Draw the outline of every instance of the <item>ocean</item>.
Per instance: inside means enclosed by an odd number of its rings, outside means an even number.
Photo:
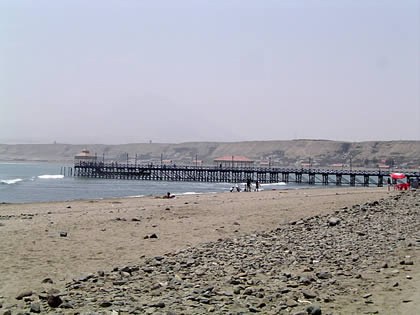
[[[233,185],[229,183],[176,182],[129,180],[103,179],[96,179],[76,177],[67,177],[60,175],[61,167],[72,165],[67,165],[52,163],[18,163],[0,162],[0,202],[14,203],[54,201],[77,200],[124,197],[156,196],[165,194],[169,192],[176,195],[187,194],[208,193],[227,192]],[[261,188],[265,190],[280,189],[292,189],[314,187],[314,186],[279,183],[273,184],[263,184]]]

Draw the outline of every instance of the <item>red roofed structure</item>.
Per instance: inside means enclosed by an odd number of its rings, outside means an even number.
[[[82,162],[96,162],[97,158],[96,154],[93,154],[88,151],[90,150],[84,149],[81,152],[75,155],[74,160],[75,164]]]
[[[214,163],[218,166],[223,167],[252,167],[254,163],[254,161],[250,159],[243,156],[225,156],[214,159]]]

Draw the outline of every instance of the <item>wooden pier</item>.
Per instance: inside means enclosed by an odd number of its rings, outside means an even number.
[[[92,163],[81,162],[74,165],[74,170],[70,173],[74,176],[92,178],[109,179],[147,180],[162,181],[218,182],[223,183],[243,183],[249,180],[261,183],[277,183],[281,182],[313,185],[317,184],[324,185],[372,186],[383,187],[391,173],[387,171],[343,170],[282,168],[238,167],[196,166],[156,165],[150,164],[144,165],[130,164],[91,162]],[[420,172],[405,172],[408,181],[412,179],[420,180]]]

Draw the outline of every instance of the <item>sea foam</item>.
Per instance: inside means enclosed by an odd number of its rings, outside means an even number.
[[[2,180],[0,181],[1,183],[10,185],[11,184],[15,184],[24,180],[20,178],[16,178],[18,179]]]
[[[288,185],[284,182],[279,182],[277,183],[273,183],[261,184],[261,186],[284,186]]]
[[[38,178],[43,179],[60,179],[64,178],[64,175],[41,175],[39,176],[38,177]]]

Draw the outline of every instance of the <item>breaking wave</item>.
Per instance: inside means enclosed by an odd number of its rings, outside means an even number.
[[[38,178],[43,179],[60,179],[64,178],[64,175],[41,175],[39,176],[38,177]]]
[[[261,184],[261,186],[284,186],[288,185],[284,182],[280,182],[278,183],[273,183]]]
[[[2,184],[6,184],[10,185],[11,184],[15,184],[24,180],[20,178],[16,178],[18,179],[2,180],[0,181]]]

